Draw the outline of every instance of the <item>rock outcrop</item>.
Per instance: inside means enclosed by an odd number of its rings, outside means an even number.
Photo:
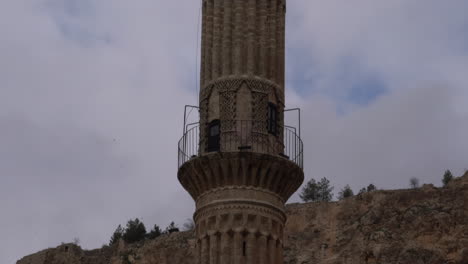
[[[285,264],[356,264],[361,263],[398,264],[468,264],[468,173],[462,177],[454,180],[446,188],[436,188],[431,185],[426,185],[416,190],[377,191],[356,196],[340,202],[326,203],[291,204],[287,208],[288,221],[286,225],[284,246]],[[129,245],[122,242],[115,246],[89,251],[85,251],[73,244],[62,245],[56,248],[42,251],[19,260],[16,264],[195,264],[195,240],[193,232],[182,232],[163,236],[157,239]]]

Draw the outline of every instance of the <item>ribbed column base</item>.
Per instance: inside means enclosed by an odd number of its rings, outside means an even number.
[[[278,264],[282,263],[282,242],[283,230],[285,219],[284,214],[280,208],[276,208],[263,204],[250,201],[225,201],[212,204],[196,210],[195,218],[198,241],[198,247],[200,259],[199,264]]]

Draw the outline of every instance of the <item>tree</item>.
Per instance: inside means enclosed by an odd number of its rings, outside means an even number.
[[[311,180],[307,182],[305,186],[304,186],[300,195],[300,197],[304,202],[317,201],[318,199],[318,186],[315,180],[316,179],[311,179]]]
[[[147,234],[147,238],[150,239],[154,239],[158,237],[163,233],[161,229],[158,225],[155,224],[152,230]]]
[[[121,225],[119,225],[111,237],[109,244],[110,246],[116,244],[123,236],[124,230]]]
[[[410,184],[411,188],[415,189],[419,188],[419,179],[415,177],[412,177],[410,180]]]
[[[195,224],[193,220],[191,219],[187,219],[187,220],[183,225],[183,230],[186,231],[190,231],[195,229]]]
[[[123,235],[123,240],[128,243],[132,243],[140,241],[144,239],[146,235],[146,229],[143,223],[137,218],[134,220],[129,220],[127,223],[125,231]]]
[[[165,233],[171,234],[170,233],[178,232],[180,231],[178,227],[176,226],[174,222],[171,222],[167,228],[166,226]]]
[[[370,184],[369,186],[368,184],[367,191],[367,192],[371,192],[377,190],[377,188],[374,184]]]
[[[79,246],[80,242],[80,239],[78,237],[74,237],[76,238],[73,238],[73,242],[72,243],[78,246]]]
[[[367,192],[366,188],[361,188],[358,194],[360,195],[366,193]]]
[[[341,200],[354,196],[354,192],[353,191],[349,185],[347,185],[339,192],[338,199]]]
[[[332,200],[333,196],[333,187],[330,186],[330,183],[328,179],[324,178],[322,178],[319,183],[314,180],[316,179],[312,179],[304,186],[300,195],[300,198],[305,202],[319,202],[323,201],[328,202]]]
[[[447,170],[444,174],[444,175],[442,180],[444,188],[446,186],[447,186],[450,181],[452,181],[454,177],[453,176],[450,170]]]

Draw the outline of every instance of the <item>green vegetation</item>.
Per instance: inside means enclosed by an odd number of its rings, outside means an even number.
[[[341,200],[354,196],[354,192],[353,191],[349,185],[347,185],[339,192],[338,197],[338,199]]]
[[[171,222],[167,228],[166,228],[164,233],[169,234],[171,233],[178,232],[180,231],[178,227],[176,226],[174,222]]]
[[[109,244],[110,246],[116,244],[123,236],[124,230],[121,225],[119,225],[111,237]]]
[[[146,229],[143,223],[137,218],[134,220],[129,220],[127,223],[125,231],[122,237],[124,241],[128,243],[132,243],[140,241],[144,239],[146,235]]]
[[[367,191],[368,192],[376,191],[377,189],[377,188],[374,184],[370,184],[369,186],[368,184]]]
[[[330,186],[330,183],[328,179],[324,178],[323,178],[318,182],[316,182],[315,179],[312,179],[304,186],[300,195],[300,198],[305,202],[329,202],[331,201],[333,197],[333,193],[332,192],[334,188],[335,187]]]
[[[151,240],[156,238],[164,234],[168,234],[176,232],[179,232],[179,229],[175,223],[171,222],[164,232],[161,229],[157,224],[153,227],[148,234],[144,225],[137,217],[136,219],[128,221],[124,229],[120,224],[116,229],[110,239],[109,246],[119,243],[117,242],[121,239],[127,243],[133,243],[141,241],[147,239]]]
[[[448,170],[444,173],[442,181],[444,187],[448,185],[450,181],[451,182],[454,178],[454,177],[451,172],[452,171]]]
[[[161,229],[158,225],[155,224],[152,230],[148,233],[146,237],[151,240],[152,239],[154,239],[158,237],[163,234],[162,230]]]
[[[377,188],[374,184],[370,184],[366,187],[368,188],[361,188],[358,194],[362,194],[368,192],[372,192],[377,190]]]

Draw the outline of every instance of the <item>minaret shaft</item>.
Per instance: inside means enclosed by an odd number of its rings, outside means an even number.
[[[205,88],[211,82],[223,77],[245,75],[263,78],[274,83],[282,89],[284,88],[284,68],[285,60],[284,56],[285,42],[284,34],[285,14],[285,0],[206,0],[203,1],[202,32],[201,81],[201,88]]]
[[[282,264],[283,229],[286,219],[284,204],[302,183],[304,177],[302,167],[302,142],[294,132],[288,131],[284,124],[285,24],[286,0],[203,0],[200,94],[200,121],[195,153],[188,148],[193,138],[188,130],[179,144],[179,180],[196,202],[195,222],[198,241],[197,248],[198,264]]]

